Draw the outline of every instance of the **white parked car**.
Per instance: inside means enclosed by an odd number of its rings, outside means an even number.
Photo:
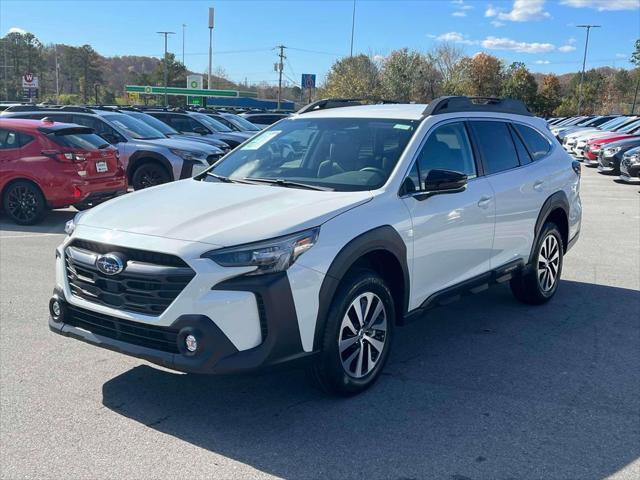
[[[50,302],[51,331],[185,372],[216,373],[242,372],[303,360],[319,383],[330,391],[345,396],[363,391],[378,378],[389,355],[395,328],[423,316],[424,312],[463,293],[480,291],[492,284],[509,281],[515,297],[528,304],[543,304],[558,290],[564,255],[578,237],[581,221],[580,166],[563,151],[542,120],[531,115],[522,102],[496,99],[483,104],[466,97],[443,97],[427,105],[403,104],[338,107],[340,102],[320,101],[257,135],[197,177],[129,194],[94,208],[67,224],[68,236],[57,250],[56,292]]]

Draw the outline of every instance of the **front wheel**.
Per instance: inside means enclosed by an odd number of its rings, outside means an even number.
[[[312,367],[312,374],[322,388],[327,392],[343,396],[353,395],[362,392],[373,384],[379,377],[390,352],[395,316],[395,308],[391,293],[384,281],[377,273],[369,270],[361,270],[347,276],[340,286],[330,308],[325,328],[320,355]]]
[[[554,296],[557,290],[561,274],[563,262],[563,248],[562,237],[556,225],[550,221],[543,226],[536,245],[534,260],[528,273],[513,278],[510,283],[511,289],[515,297],[521,302],[534,305],[546,303]]]
[[[155,162],[148,162],[137,167],[132,177],[132,183],[134,190],[138,190],[166,183],[170,181],[170,176],[164,167]]]

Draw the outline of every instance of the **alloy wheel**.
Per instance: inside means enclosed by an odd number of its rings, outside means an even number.
[[[7,196],[7,209],[12,216],[19,221],[24,222],[30,222],[37,216],[39,204],[36,194],[33,190],[25,186],[19,185],[10,190]]]
[[[157,169],[151,168],[146,168],[143,172],[140,178],[140,184],[142,188],[146,188],[158,185],[163,183],[163,173]]]
[[[560,256],[559,243],[555,235],[549,234],[544,240],[541,246],[538,258],[538,265],[537,269],[539,286],[545,294],[550,292],[554,287],[558,277],[560,261]]]
[[[362,378],[372,371],[382,356],[387,340],[387,314],[383,303],[379,296],[371,292],[366,292],[357,296],[349,306],[342,320],[339,333],[338,344],[340,358],[344,371],[349,375],[356,378]]]

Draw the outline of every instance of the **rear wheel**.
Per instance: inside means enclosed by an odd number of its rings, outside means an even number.
[[[40,221],[44,215],[46,208],[46,203],[43,195],[38,187],[30,182],[23,181],[19,181],[10,185],[6,190],[3,197],[3,204],[6,214],[15,222],[22,225],[31,225]]]
[[[536,245],[534,261],[529,272],[525,274],[512,279],[510,285],[514,296],[521,302],[534,305],[546,303],[553,297],[557,290],[561,274],[563,262],[563,247],[561,235],[556,225],[551,222],[546,222],[543,227]]]
[[[169,174],[163,166],[155,162],[148,162],[137,167],[132,176],[132,183],[134,190],[138,190],[158,185],[169,182],[171,179]]]
[[[361,270],[346,277],[335,296],[330,309],[322,342],[321,353],[312,367],[313,376],[324,390],[334,394],[345,396],[357,394],[371,386],[378,378],[387,360],[391,345],[395,315],[394,303],[389,289],[382,278],[373,271]]]

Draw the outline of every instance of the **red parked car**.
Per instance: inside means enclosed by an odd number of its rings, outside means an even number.
[[[125,173],[115,148],[110,145],[90,128],[44,120],[0,119],[0,203],[7,215],[17,223],[27,225],[37,223],[44,215],[48,209],[74,206],[79,209],[84,209],[126,192],[127,182]]]
[[[633,123],[633,127],[625,131],[617,132],[611,132],[610,136],[596,138],[587,142],[587,145],[584,150],[584,160],[586,165],[591,166],[598,166],[598,156],[601,150],[606,144],[636,137],[640,137],[640,124]]]

